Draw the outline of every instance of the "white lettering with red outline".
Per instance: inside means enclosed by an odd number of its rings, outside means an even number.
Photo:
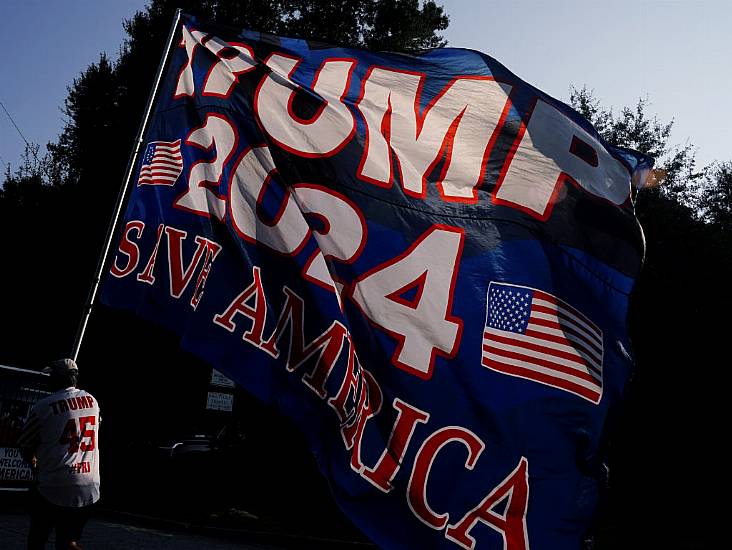
[[[207,97],[215,97],[223,99],[227,99],[233,91],[240,75],[245,74],[255,69],[258,63],[250,46],[236,42],[226,42],[214,36],[204,42],[203,46],[220,59],[211,66],[204,80],[203,90],[201,95]]]
[[[426,74],[372,66],[368,69],[357,105],[366,123],[366,142],[358,173],[360,179],[382,187],[391,187],[394,178],[392,166],[395,159],[401,173],[400,180],[406,195],[419,198],[426,198],[427,177],[438,163],[444,159],[442,171],[436,183],[444,201],[473,203],[478,200],[477,189],[482,182],[488,157],[499,134],[511,105],[508,98],[512,87],[487,76],[458,76],[443,88],[420,113],[420,102]]]
[[[404,455],[418,423],[427,423],[430,417],[429,413],[412,406],[399,398],[394,398],[392,405],[398,412],[395,423],[383,453],[373,468],[364,468],[361,476],[384,493],[390,492],[394,487],[391,483],[400,469]]]
[[[156,242],[155,245],[144,270],[136,276],[138,281],[143,282],[150,285],[154,284],[155,278],[153,271],[156,261],[159,249],[159,246],[162,238],[165,225],[160,223],[157,230]]]
[[[359,382],[362,377],[362,370],[355,351],[350,333],[346,337],[349,345],[347,351],[348,355],[346,368],[338,392],[332,397],[328,399],[328,403],[335,412],[342,426],[350,420],[356,409],[355,404],[358,386]],[[349,401],[349,396],[353,396],[351,400],[355,403],[353,408],[346,408]],[[342,431],[340,431],[347,449],[351,448]]]
[[[368,370],[361,368],[361,378],[357,404],[352,420],[341,426],[341,432],[347,448],[351,448],[351,459],[350,464],[353,471],[361,473],[364,467],[361,457],[361,443],[367,422],[381,411],[383,400],[383,393],[380,386],[374,377]]]
[[[356,128],[355,117],[343,100],[349,89],[352,74],[357,61],[350,58],[329,58],[324,61],[316,73],[308,93],[317,95],[322,104],[309,119],[302,119],[294,113],[293,106],[295,95],[301,88],[290,79],[302,60],[286,54],[273,53],[264,62],[271,70],[260,82],[254,97],[254,110],[261,127],[278,146],[291,153],[305,157],[331,156],[337,153],[351,140]]]
[[[192,64],[196,49],[203,44],[206,39],[207,35],[199,31],[189,29],[187,26],[182,26],[182,37],[178,47],[185,47],[187,56],[186,62],[182,67],[178,77],[173,97],[175,99],[179,99],[185,97],[192,97],[195,93],[195,87]]]
[[[136,269],[139,262],[140,254],[139,247],[129,239],[130,232],[134,230],[137,234],[137,241],[141,238],[145,226],[144,222],[137,220],[133,220],[127,223],[120,238],[120,243],[118,248],[119,252],[127,256],[127,263],[124,268],[117,267],[117,257],[115,256],[110,272],[114,277],[121,278],[126,276]]]
[[[160,224],[157,232],[156,243],[145,267],[136,277],[138,281],[153,285],[156,279],[153,273],[163,235],[166,236],[168,255],[168,266],[169,293],[171,297],[179,299],[189,285],[197,268],[199,272],[190,303],[195,311],[203,295],[203,290],[213,263],[222,247],[218,243],[197,235],[194,239],[197,247],[188,265],[184,267],[183,254],[183,243],[187,237],[187,232],[173,227]],[[117,252],[128,257],[127,265],[122,269],[116,265],[117,255],[110,269],[110,273],[117,278],[122,278],[127,276],[135,270],[139,262],[139,247],[129,239],[129,235],[132,230],[137,231],[137,241],[141,238],[145,225],[143,221],[133,220],[126,224]]]
[[[460,442],[468,448],[468,456],[465,462],[465,467],[471,471],[486,446],[478,436],[468,429],[458,426],[447,426],[436,431],[425,440],[416,455],[412,472],[407,487],[407,502],[411,511],[421,522],[435,530],[441,530],[447,525],[449,518],[449,513],[437,514],[428,504],[426,495],[429,476],[435,458],[441,449],[450,442]]]
[[[193,292],[190,303],[194,310],[197,309],[204,292],[204,288],[209,276],[215,259],[221,247],[216,243],[209,241],[208,242],[212,244],[206,246],[206,253]]]
[[[235,86],[239,76],[253,70],[258,64],[251,47],[245,44],[236,42],[226,42],[217,37],[193,30],[183,25],[182,32],[182,39],[178,46],[186,48],[187,59],[179,74],[173,99],[178,99],[195,96],[195,86],[193,68],[193,62],[196,49],[201,46],[217,58],[216,62],[212,64],[204,79],[202,96],[215,97],[225,99],[229,97]]]
[[[553,106],[538,98],[531,114],[527,125],[522,124],[514,144],[506,160],[493,193],[493,202],[520,210],[545,222],[549,218],[565,180],[586,191],[591,195],[619,206],[630,198],[631,174],[625,165],[611,155],[598,140]]]
[[[183,261],[182,242],[187,238],[187,232],[167,225],[165,231],[167,238],[168,252],[169,291],[172,298],[179,298],[188,286],[203,257],[203,263],[193,296],[191,300],[191,306],[196,309],[202,294],[202,286],[206,279],[212,263],[221,249],[220,244],[197,235],[195,237],[197,248],[188,266],[184,268]]]
[[[346,449],[351,451],[350,468],[360,474],[364,467],[361,461],[361,442],[368,419],[376,415],[381,409],[383,394],[380,387],[371,373],[362,367],[358,359],[350,333],[346,332],[346,339],[349,345],[347,350],[348,356],[347,364],[339,390],[334,396],[328,399],[328,404],[335,412],[340,422],[340,431],[342,440]]]
[[[242,314],[253,322],[251,328],[243,333],[242,339],[261,349],[264,328],[266,319],[267,307],[261,280],[261,274],[259,266],[252,266],[252,283],[248,286],[230,303],[225,312],[214,316],[213,322],[230,332],[234,332],[236,325],[233,321],[234,315]],[[253,299],[254,305],[248,304]]]
[[[243,340],[274,357],[280,357],[279,344],[288,325],[290,329],[286,367],[289,372],[294,372],[310,358],[317,357],[315,366],[300,378],[320,399],[326,400],[339,418],[344,449],[350,450],[350,465],[362,478],[386,493],[394,489],[393,480],[403,466],[403,460],[417,425],[429,422],[430,414],[396,398],[391,403],[398,413],[388,441],[375,466],[367,469],[362,463],[361,448],[368,420],[379,414],[383,398],[381,390],[373,375],[360,365],[350,335],[345,327],[336,321],[328,328],[309,342],[305,340],[305,301],[289,288],[283,287],[286,299],[274,330],[264,343],[262,335],[267,314],[268,301],[264,292],[260,267],[252,266],[252,283],[231,302],[223,314],[214,316],[212,322],[232,333],[238,328],[232,319],[239,313],[251,320],[252,327],[244,332]],[[478,522],[483,522],[503,535],[505,550],[528,550],[526,516],[528,493],[528,461],[522,457],[518,467],[479,503],[456,523],[449,525],[444,537],[465,548],[472,548],[476,542],[469,533]],[[449,513],[439,514],[430,508],[426,498],[429,474],[436,456],[445,445],[454,441],[464,444],[470,452],[464,466],[471,471],[485,447],[482,442],[471,430],[457,426],[448,426],[437,430],[425,439],[416,454],[405,493],[408,506],[419,520],[434,529],[443,529],[449,520]],[[151,259],[138,279],[149,284],[161,237],[164,233],[182,246],[185,231],[161,225]],[[207,246],[204,239],[196,237],[197,249],[189,266],[184,269],[181,254],[177,254],[180,274],[179,282],[183,290],[192,278],[191,271],[199,262]],[[326,384],[343,354],[343,342],[348,343],[345,370],[337,372],[342,381],[335,395],[328,396]],[[505,499],[510,499],[503,515],[492,510]],[[128,226],[137,227],[143,222],[133,220]]]
[[[272,222],[263,221],[259,211],[259,206],[276,174],[276,169],[268,147],[262,146],[246,149],[235,163],[229,186],[229,206],[233,228],[239,236],[248,242],[262,244],[279,253],[289,255],[297,255],[305,245],[310,235],[310,229],[297,204],[291,197],[291,190],[277,183],[277,189],[285,196],[280,207]]]
[[[216,153],[212,160],[199,160],[192,164],[189,169],[187,181],[188,187],[186,191],[174,200],[173,207],[208,218],[213,214],[218,220],[223,221],[226,214],[226,197],[217,191],[220,187],[224,168],[233,155],[238,145],[239,137],[235,127],[224,115],[213,113],[207,113],[203,126],[193,129],[185,140],[186,144],[209,152],[215,149]]]
[[[303,376],[302,382],[315,392],[322,400],[326,394],[325,384],[342,350],[348,331],[340,322],[335,321],[322,333],[306,344],[304,331],[305,325],[305,304],[303,299],[285,285],[283,289],[286,300],[275,328],[270,337],[260,348],[276,359],[280,356],[279,342],[285,332],[285,328],[289,325],[289,336],[287,360],[285,364],[288,371],[293,372],[319,351],[314,368]]]
[[[366,123],[365,147],[357,173],[357,178],[382,187],[391,187],[393,180],[391,150],[399,167],[404,193],[411,197],[426,198],[426,177],[441,160],[443,167],[436,183],[442,199],[449,202],[475,203],[478,199],[477,190],[483,179],[487,161],[511,107],[509,96],[513,87],[488,76],[470,75],[457,76],[440,91],[420,114],[420,102],[426,74],[376,66],[367,69],[356,105]],[[623,205],[630,197],[630,170],[610,153],[591,135],[547,102],[537,99],[527,125],[522,123],[517,137],[508,154],[492,196],[492,202],[515,208],[544,221],[549,218],[563,179],[615,205]],[[270,71],[260,81],[255,93],[254,108],[259,125],[284,150],[305,157],[321,157],[336,154],[352,139],[356,126],[355,116],[344,102],[357,60],[352,58],[327,58],[316,72],[308,93],[317,95],[321,103],[308,120],[294,114],[293,103],[297,92],[307,93],[290,79],[303,59],[276,51],[265,60]],[[186,48],[187,60],[179,74],[174,99],[194,96],[192,61],[197,46],[202,46],[218,58],[206,75],[202,95],[228,99],[239,76],[254,69],[258,64],[249,45],[227,41],[184,27],[180,45]],[[324,275],[323,262],[314,258],[314,272]],[[536,162],[544,166],[536,171]]]
[[[322,185],[300,183],[293,186],[294,195],[300,210],[306,215],[318,217],[323,227],[312,231],[319,247],[307,261],[303,273],[304,278],[325,288],[335,290],[339,297],[344,284],[336,280],[334,274],[327,266],[327,259],[350,264],[359,257],[366,243],[367,231],[366,221],[359,207],[345,196]]]
[[[391,362],[399,368],[426,380],[431,378],[437,353],[451,359],[457,352],[461,338],[463,322],[460,318],[452,316],[452,305],[465,232],[459,228],[440,224],[436,224],[426,231],[400,255],[371,269],[354,280],[348,291],[348,295],[369,321],[396,339],[398,343]],[[416,298],[409,302],[400,296],[416,286],[418,287]]]
[[[502,535],[504,550],[529,550],[526,518],[527,514],[529,493],[528,460],[522,456],[515,470],[494,488],[484,500],[454,525],[449,525],[444,536],[468,550],[472,550],[476,544],[475,538],[469,534],[470,530],[480,521],[484,523]],[[493,508],[508,498],[504,514],[493,512]]]

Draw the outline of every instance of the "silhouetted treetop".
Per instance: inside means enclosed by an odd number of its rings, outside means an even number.
[[[145,33],[158,34],[161,22],[166,29],[176,8],[205,20],[212,20],[222,24],[265,32],[320,40],[338,45],[364,47],[381,50],[410,51],[444,46],[445,41],[438,33],[447,28],[449,20],[442,7],[438,6],[434,0],[427,0],[420,5],[419,0],[207,0],[197,2],[188,0],[153,0],[145,10],[137,13],[125,26],[130,37],[128,47]]]
[[[411,51],[445,45],[445,40],[437,33],[447,28],[448,18],[441,7],[431,0],[421,4],[416,0],[341,0],[337,1],[291,0],[152,0],[144,10],[138,12],[123,24],[127,35],[115,64],[103,54],[97,63],[90,65],[72,85],[65,103],[66,124],[57,142],[49,147],[62,182],[93,186],[103,203],[111,201],[116,192],[162,52],[167,34],[176,9],[180,9],[203,20],[211,20],[231,26],[330,42],[334,44],[400,51]],[[105,178],[113,175],[117,176],[110,181]]]
[[[660,193],[673,193],[682,203],[693,205],[693,195],[697,192],[698,181],[703,173],[696,168],[694,145],[688,143],[684,145],[670,145],[669,141],[674,121],[663,123],[655,116],[648,116],[648,99],[639,99],[636,105],[623,107],[617,115],[610,109],[602,107],[598,98],[587,87],[577,88],[572,87],[570,94],[570,105],[591,122],[601,136],[611,145],[633,149],[657,159],[655,176],[659,179]]]
[[[720,232],[729,233],[732,229],[732,161],[711,164],[706,170],[700,194],[700,207],[703,218],[716,227]]]

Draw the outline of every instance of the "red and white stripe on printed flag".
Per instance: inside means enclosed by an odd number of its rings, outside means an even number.
[[[163,185],[172,186],[176,181],[182,172],[183,164],[180,148],[181,140],[179,139],[173,142],[157,141],[148,143],[143,157],[138,180],[138,185]]]
[[[603,339],[602,330],[582,313],[554,295],[532,288],[501,283],[491,282],[488,289],[486,322],[482,347],[482,365],[501,373],[533,381],[572,393],[596,404],[600,401],[602,394]]]

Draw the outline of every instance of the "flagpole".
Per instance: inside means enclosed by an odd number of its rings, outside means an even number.
[[[132,175],[144,136],[147,129],[151,112],[156,99],[163,73],[168,61],[182,11],[179,7],[176,11],[168,36],[166,48],[159,65],[156,77],[148,98],[147,104],[128,163],[125,177],[118,196],[110,225],[109,225],[103,250],[99,260],[97,268],[77,332],[71,357],[75,361],[77,357],[97,295],[103,272],[107,264],[111,244],[116,232],[121,212],[126,200]]]

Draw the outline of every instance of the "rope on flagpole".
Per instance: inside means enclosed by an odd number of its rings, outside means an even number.
[[[30,144],[23,134],[13,118],[8,111],[4,104],[0,100],[0,106],[4,111],[8,118],[27,147],[30,147]]]
[[[156,99],[160,83],[172,49],[174,39],[181,16],[181,9],[177,9],[168,35],[166,48],[159,65],[156,78],[149,95],[146,109],[129,159],[125,178],[117,199],[111,222],[108,229],[104,246],[97,268],[77,332],[72,352],[71,358],[76,361],[79,351],[97,295],[103,272],[107,264],[111,244],[116,232],[121,212],[127,197],[131,178],[148,124],[151,112]]]

